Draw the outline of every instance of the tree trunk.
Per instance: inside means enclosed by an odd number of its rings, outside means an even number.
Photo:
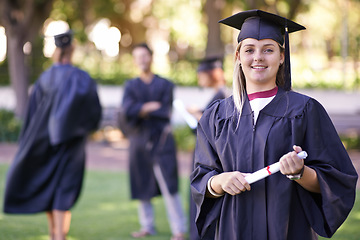
[[[53,0],[28,0],[24,1],[16,0],[0,0],[0,19],[2,24],[5,28],[7,39],[7,55],[8,59],[10,80],[15,94],[16,102],[15,112],[16,116],[22,119],[24,118],[28,99],[28,89],[29,85],[28,74],[28,67],[25,62],[25,56],[23,50],[23,46],[27,41],[32,42],[35,35],[39,34],[39,33],[45,20],[49,15],[52,8]]]
[[[222,9],[225,3],[224,0],[207,0],[205,6],[205,12],[208,20],[207,24],[208,28],[207,45],[206,50],[206,54],[205,52],[206,57],[223,57],[224,55],[224,44],[221,39],[220,26],[221,25],[217,22],[221,19],[222,15],[221,16]]]
[[[28,100],[28,90],[29,82],[27,74],[27,68],[25,64],[25,56],[23,52],[23,42],[18,36],[14,36],[8,35],[8,53],[9,71],[11,78],[11,83],[15,94],[16,104],[15,112],[16,116],[22,119],[24,118],[27,104]]]

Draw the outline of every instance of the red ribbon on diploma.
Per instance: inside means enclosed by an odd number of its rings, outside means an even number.
[[[267,169],[268,174],[271,175],[272,174],[270,170],[269,171],[270,167],[271,166],[267,166],[266,171]]]

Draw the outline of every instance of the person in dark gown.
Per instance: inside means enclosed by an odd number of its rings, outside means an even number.
[[[72,41],[72,31],[55,36],[56,49],[53,56],[54,64],[40,76],[38,80],[33,86],[25,120],[19,140],[17,152],[7,174],[4,199],[4,212],[11,214],[28,214],[42,212],[46,212],[49,226],[50,240],[65,240],[70,226],[71,215],[70,210],[76,202],[80,194],[83,180],[85,164],[85,149],[86,139],[89,133],[97,129],[101,116],[101,107],[98,97],[96,84],[87,73],[72,65],[71,59],[74,48]]]
[[[198,85],[203,88],[212,88],[215,92],[213,96],[204,109],[201,109],[196,106],[192,106],[187,109],[195,118],[199,121],[205,109],[208,108],[214,101],[218,100],[223,99],[229,96],[229,92],[226,86],[226,82],[224,74],[223,66],[223,62],[222,58],[218,57],[209,57],[202,60],[199,64],[197,69],[197,73]],[[196,207],[194,201],[190,195],[189,210],[189,230],[190,240],[194,240],[201,239],[197,231],[195,223]],[[214,236],[215,226],[214,224],[211,230],[208,231],[206,237],[202,238],[212,240]],[[196,134],[196,129],[194,129],[194,134]],[[195,166],[193,162],[192,167]]]
[[[131,198],[139,200],[139,217],[141,228],[139,232],[133,232],[132,237],[139,238],[156,234],[153,207],[151,203],[152,198],[161,194],[163,196],[166,207],[173,240],[183,240],[186,232],[186,219],[184,214],[178,189],[178,173],[175,142],[172,133],[170,122],[172,107],[174,84],[167,80],[153,73],[151,69],[152,59],[152,52],[147,44],[140,44],[135,46],[132,53],[134,58],[135,63],[141,72],[139,77],[126,81],[121,108],[128,129],[123,128],[130,143],[129,150],[129,159]]]
[[[304,240],[317,239],[318,235],[325,237],[331,237],[346,219],[354,204],[357,180],[358,176],[348,155],[327,113],[320,103],[314,99],[291,90],[290,67],[288,33],[305,29],[303,26],[277,15],[258,10],[251,10],[238,13],[219,22],[240,30],[235,56],[235,63],[233,85],[233,96],[213,103],[204,113],[197,128],[197,141],[195,153],[195,168],[191,176],[191,192],[197,207],[196,224],[200,235],[204,236],[211,225],[216,224],[215,239],[290,240]],[[245,178],[249,174],[254,172],[280,160],[280,173],[275,173],[250,185]],[[296,155],[304,149],[309,156],[304,160]]]
[[[223,62],[222,58],[218,57],[209,57],[202,60],[199,64],[197,69],[197,73],[198,85],[202,88],[212,88],[214,91],[214,95],[209,101],[205,109],[210,106],[211,103],[215,101],[220,99],[224,99],[226,97],[230,95],[226,87],[226,82],[224,74],[223,66]],[[198,120],[200,119],[203,113],[204,109],[201,109],[197,106],[191,106],[186,109]]]

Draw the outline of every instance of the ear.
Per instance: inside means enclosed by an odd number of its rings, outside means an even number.
[[[285,60],[285,56],[284,52],[281,52],[280,55],[280,65],[282,65],[283,64]]]
[[[237,51],[236,51],[235,55],[236,53],[235,57],[237,61],[240,61],[240,53],[241,52]]]

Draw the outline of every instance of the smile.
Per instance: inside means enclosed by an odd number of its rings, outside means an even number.
[[[253,66],[250,68],[257,69],[265,69],[268,67],[264,66]]]

